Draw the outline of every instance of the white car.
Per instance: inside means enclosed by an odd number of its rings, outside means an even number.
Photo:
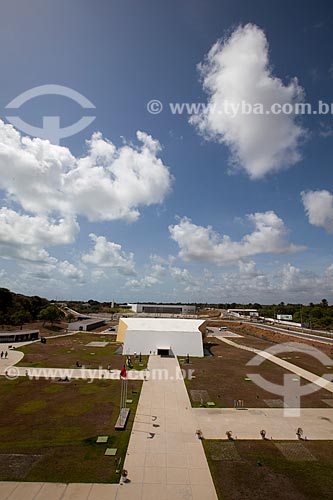
[[[219,327],[219,331],[226,331],[227,329],[227,327]]]

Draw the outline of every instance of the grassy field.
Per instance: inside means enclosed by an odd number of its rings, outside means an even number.
[[[298,442],[294,443],[288,442],[275,443],[270,441],[242,441],[226,442],[211,440],[204,440],[203,443],[217,492],[220,499],[227,500],[266,500],[272,498],[276,500],[331,500],[333,488],[333,441]],[[286,454],[282,453],[277,446],[281,445],[288,450]]]
[[[122,367],[124,362],[124,356],[116,354],[116,350],[122,345],[117,343],[111,338],[114,336],[81,332],[74,335],[61,337],[47,340],[46,344],[37,342],[18,349],[24,353],[24,357],[19,364],[19,366],[36,367],[44,367],[75,368],[77,362],[86,367],[95,369],[101,367],[106,368],[110,364],[112,369],[118,369]],[[139,370],[144,369],[147,365],[148,356],[142,356],[142,362],[139,364],[139,358],[135,359],[132,355],[133,368]],[[106,347],[92,347],[86,345],[91,342],[97,342],[110,342]]]
[[[324,365],[317,359],[311,355],[312,346],[306,344],[302,344],[303,352],[287,352],[276,354],[276,356],[304,369],[321,376],[326,373],[333,373],[333,360],[331,360],[329,365]],[[238,344],[244,344],[248,346],[263,350],[273,345],[272,342],[246,334],[241,338],[230,339]],[[298,343],[294,337],[288,344]],[[327,355],[329,355],[327,348],[324,346]],[[324,352],[321,348],[319,352]]]
[[[208,338],[205,345],[212,353],[213,357],[191,358],[191,365],[181,364],[182,368],[191,368],[194,372],[195,378],[185,381],[193,406],[199,406],[200,402],[194,400],[192,391],[207,391],[208,395],[203,401],[210,401],[215,403],[217,407],[233,407],[234,399],[243,399],[245,407],[254,408],[263,408],[268,407],[264,400],[277,399],[281,397],[264,390],[259,387],[250,380],[251,373],[259,373],[270,382],[283,385],[283,375],[290,372],[268,361],[263,362],[259,367],[246,366],[247,362],[253,358],[253,353],[242,350],[224,343],[214,338]],[[322,388],[314,393],[301,398],[301,407],[309,408],[324,407],[329,408],[322,400],[332,398],[332,394]],[[263,348],[274,344],[255,338],[256,347],[261,342]],[[234,339],[245,344],[255,347],[245,339]],[[300,380],[304,383],[308,382]]]
[[[115,431],[114,426],[119,414],[120,388],[120,381],[95,381],[90,384],[83,381],[73,381],[69,383],[60,383],[42,380],[38,381],[31,381],[21,378],[12,382],[1,377],[0,382],[0,480],[15,480],[61,482],[119,482],[119,476],[116,472],[117,461],[121,458],[123,464],[142,383],[138,381],[129,381],[128,396],[132,400],[130,417],[125,431]],[[108,444],[96,444],[97,435],[109,435]],[[116,457],[103,455],[107,447],[118,448]]]

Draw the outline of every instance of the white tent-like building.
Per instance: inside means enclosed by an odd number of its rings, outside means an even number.
[[[203,320],[181,319],[149,318],[121,318],[118,327],[117,341],[123,342],[123,354],[129,354],[140,353],[146,355],[153,354],[183,356],[190,355],[190,356],[203,357],[203,339],[206,329],[206,322]]]

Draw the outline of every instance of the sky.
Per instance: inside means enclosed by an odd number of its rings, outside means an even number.
[[[186,302],[305,303],[326,299],[333,303],[333,186],[332,165],[333,129],[333,76],[332,35],[333,7],[325,0],[266,1],[224,0],[121,0],[57,0],[5,0],[1,2],[0,34],[1,79],[0,99],[0,285],[19,293],[63,300]],[[87,126],[80,127],[83,117],[89,117]]]

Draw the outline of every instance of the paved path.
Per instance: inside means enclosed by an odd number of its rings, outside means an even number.
[[[122,492],[118,493],[119,485],[115,484],[102,484],[76,483],[64,484],[60,483],[20,482],[0,482],[0,499],[3,500],[117,500],[121,500],[126,498]]]
[[[236,348],[252,352],[278,365],[312,383],[333,393],[333,383],[326,379],[317,375],[289,362],[278,357],[268,352],[259,350],[248,346],[236,343],[224,337],[220,336],[214,336],[219,340],[228,344]]]
[[[128,494],[127,499],[144,500],[217,500],[215,490],[201,441],[196,437],[197,423],[182,377],[176,380],[176,370],[180,368],[176,358],[161,358],[157,356],[151,356],[149,360],[149,369],[164,369],[168,376],[168,380],[151,380],[144,382],[138,406],[124,467],[128,470],[131,483],[121,486]]]
[[[9,379],[13,380],[19,377],[27,377],[32,380],[38,380],[43,379],[52,380],[56,380],[60,378],[64,379],[64,378],[91,381],[98,379],[111,380],[119,380],[120,374],[120,369],[109,370],[96,368],[97,369],[79,368],[60,368],[56,367],[52,368],[48,367],[34,367],[14,366],[10,363],[1,362],[6,360],[0,360],[0,371],[0,375],[6,375]],[[143,380],[145,375],[149,376],[145,370],[140,371],[134,370],[128,371],[128,378],[131,380]]]
[[[291,336],[299,338],[313,341],[324,344],[333,345],[333,338],[326,337],[311,333],[300,332],[293,330],[288,330],[274,326],[268,325],[261,325],[254,323],[244,321],[243,323],[258,328],[262,329],[267,331],[267,330],[279,333],[283,335]]]
[[[9,344],[0,344],[0,352],[7,352],[8,354],[7,358],[0,358],[0,375],[4,375],[6,369],[14,365],[20,361],[24,356],[23,352],[20,351],[15,349],[9,349],[9,346],[14,345],[11,343]],[[30,343],[31,342],[26,342],[22,343],[19,343],[17,347],[21,347]]]
[[[284,417],[284,409],[276,408],[269,408],[241,410],[233,409],[214,409],[196,408],[192,410],[197,418],[198,426],[202,431],[205,438],[210,439],[226,439],[226,432],[231,430],[234,438],[243,439],[256,440],[261,439],[260,430],[266,430],[268,439],[272,438],[275,440],[297,440],[296,432],[298,427],[302,428],[304,432],[304,436],[311,440],[333,440],[333,409],[325,408],[316,409],[306,408],[302,408],[299,417]]]

